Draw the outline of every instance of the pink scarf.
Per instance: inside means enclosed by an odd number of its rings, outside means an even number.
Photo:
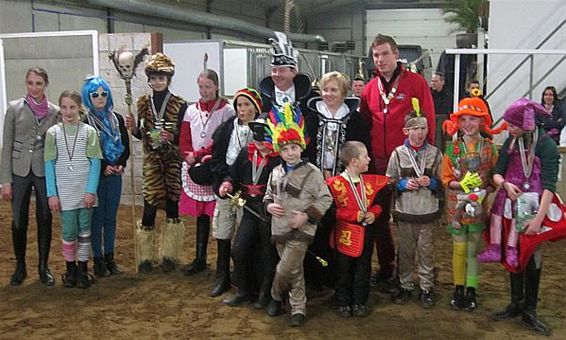
[[[38,119],[42,119],[47,115],[48,111],[48,102],[46,96],[44,95],[42,99],[38,104],[33,97],[28,93],[25,98],[27,103],[36,117]]]

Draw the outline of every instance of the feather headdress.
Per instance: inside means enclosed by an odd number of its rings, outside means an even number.
[[[272,110],[269,113],[267,123],[270,129],[269,133],[270,133],[275,152],[279,152],[284,145],[291,144],[297,144],[304,150],[306,147],[306,143],[304,133],[304,119],[299,107],[293,107],[290,103],[286,103],[282,108],[278,106],[273,106]]]

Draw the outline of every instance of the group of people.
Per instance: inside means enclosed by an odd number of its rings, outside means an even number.
[[[551,109],[523,98],[513,103],[504,114],[510,136],[499,153],[492,141],[482,135],[493,123],[486,103],[478,97],[463,98],[446,125],[457,137],[443,149],[435,147],[435,106],[426,80],[398,63],[399,52],[394,38],[379,34],[371,44],[377,72],[359,97],[348,97],[349,79],[339,72],[329,72],[320,79],[320,94],[313,91],[309,77],[298,72],[297,53],[284,34],[276,33],[270,76],[262,79],[257,90],[245,87],[234,94],[233,105],[219,95],[219,74],[206,67],[197,77],[200,99],[191,105],[168,89],[176,68],[170,58],[160,52],[152,56],[144,68],[152,92],[137,100],[137,120],[114,113],[111,91],[106,81],[96,76],[86,80],[81,94],[67,90],[60,95],[58,108],[46,99],[47,73],[39,68],[31,68],[26,75],[27,96],[10,104],[6,114],[0,176],[3,198],[11,200],[13,212],[12,231],[17,264],[10,284],[19,286],[26,277],[25,248],[31,187],[35,190],[39,243],[39,277],[46,286],[55,284],[47,263],[51,238],[51,211],[61,211],[63,254],[68,267],[63,279],[65,287],[88,288],[92,282],[86,266],[92,249],[95,276],[103,277],[121,273],[113,257],[117,210],[121,188],[121,176],[130,153],[127,129],[143,144],[143,215],[136,228],[136,264],[140,273],[152,272],[157,258],[164,273],[175,270],[180,262],[186,229],[181,215],[196,217],[196,256],[184,272],[190,276],[206,270],[209,233],[217,240],[216,282],[209,296],[220,296],[235,285],[238,292],[223,301],[229,306],[240,306],[255,298],[254,307],[277,317],[288,300],[293,327],[306,323],[306,284],[334,287],[338,314],[343,317],[367,317],[370,282],[398,280],[398,289],[392,291],[391,301],[406,305],[416,287],[413,278],[417,261],[419,303],[426,309],[435,305],[434,285],[433,232],[442,212],[441,201],[446,195],[452,237],[454,293],[450,305],[454,310],[476,310],[480,262],[502,261],[511,274],[511,305],[494,316],[500,320],[522,315],[523,323],[538,332],[549,334],[550,330],[536,315],[542,258],[538,237],[555,197],[559,158],[555,143],[543,127]],[[156,215],[159,208],[166,210],[166,223],[160,227],[159,247],[155,247]],[[370,275],[374,245],[377,250],[379,270]],[[399,241],[397,257],[390,222],[392,216]],[[489,245],[480,253],[481,232],[489,234]],[[491,213],[486,195],[497,192]]]

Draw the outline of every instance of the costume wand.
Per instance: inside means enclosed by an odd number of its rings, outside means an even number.
[[[241,197],[241,190],[232,195],[226,192],[227,197],[230,198],[230,202],[232,206],[240,207],[245,209],[256,217],[260,220],[265,223],[265,219],[262,217],[255,211],[246,205],[246,200]],[[317,261],[324,267],[328,267],[328,261],[317,255],[311,250],[307,250],[307,253],[316,258]]]
[[[241,198],[241,191],[237,191],[234,196],[226,192],[226,194],[228,198],[229,196],[231,205],[235,206],[239,208],[243,208],[245,209],[252,214],[261,221],[265,223],[265,219],[261,216],[255,211],[249,207],[245,205],[247,201],[245,199]]]
[[[115,51],[109,54],[109,58],[113,63],[121,78],[125,82],[126,92],[124,99],[127,106],[127,113],[128,117],[133,117],[131,106],[133,102],[131,87],[131,81],[134,76],[136,76],[135,71],[137,67],[143,60],[145,56],[149,54],[148,49],[144,48],[134,57],[133,53],[128,51]],[[138,253],[136,237],[136,216],[134,168],[134,162],[132,158],[130,161],[130,168],[131,200],[131,212],[133,232],[135,263],[138,263]],[[133,145],[131,129],[128,129],[129,147],[131,154],[133,154]],[[136,273],[138,270],[138,266],[136,266]]]

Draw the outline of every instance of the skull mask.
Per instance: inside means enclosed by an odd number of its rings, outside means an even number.
[[[127,78],[131,78],[133,74],[134,58],[134,56],[132,52],[121,52],[118,58],[119,70],[122,76]]]

